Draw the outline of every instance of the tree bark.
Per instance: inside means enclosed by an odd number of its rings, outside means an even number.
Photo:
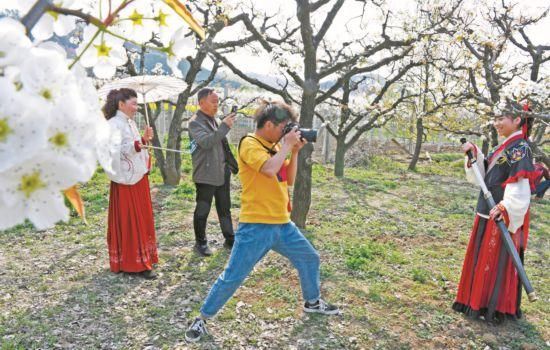
[[[483,138],[482,145],[482,153],[485,155],[487,155],[489,150],[489,143],[487,138]]]
[[[491,147],[493,147],[497,146],[499,142],[498,141],[498,134],[494,126],[491,125],[490,127],[491,143]]]
[[[416,121],[416,136],[415,149],[410,163],[408,169],[411,170],[415,170],[417,162],[418,162],[420,155],[422,145],[423,141],[424,130],[423,123],[423,119],[422,117],[418,117]]]
[[[307,144],[301,149],[298,159],[298,168],[294,190],[293,207],[291,217],[294,222],[298,227],[303,228],[306,226],[306,221],[311,203],[311,185],[312,163],[311,157],[313,150],[313,144]],[[300,124],[305,127],[311,127],[315,108],[315,97],[318,90],[308,93],[304,90],[304,94],[302,100],[302,107],[300,115]]]
[[[317,72],[317,57],[316,52],[317,48],[314,42],[314,36],[310,18],[311,12],[310,4],[308,0],[297,0],[297,15],[301,23],[300,30],[304,46],[304,77],[302,89],[303,90],[300,117],[300,124],[304,127],[308,128],[312,126],[316,102],[316,96],[319,90],[319,80]],[[304,228],[311,203],[311,186],[312,162],[311,157],[313,149],[313,144],[308,144],[302,148],[298,158],[298,167],[294,191],[293,206],[291,217],[295,224],[299,227]]]
[[[176,109],[169,127],[167,143],[167,148],[172,149],[180,150],[181,146],[181,136],[182,130],[181,126],[184,112],[188,101],[189,95],[188,91],[184,91],[178,98]],[[163,180],[166,185],[177,186],[179,183],[181,176],[181,154],[179,153],[167,151],[166,154],[166,160],[163,173]]]
[[[345,161],[346,148],[345,141],[345,135],[342,136],[339,136],[336,141],[335,159],[334,172],[335,176],[338,177],[344,177]]]

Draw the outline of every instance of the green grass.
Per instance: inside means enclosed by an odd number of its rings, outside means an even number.
[[[393,161],[386,157],[371,156],[368,168],[348,168],[343,179],[334,178],[331,167],[313,164],[312,201],[306,235],[321,255],[322,297],[341,306],[344,312],[342,316],[329,318],[316,315],[304,315],[301,310],[302,297],[298,275],[290,263],[275,253],[268,254],[213,321],[208,323],[211,336],[192,348],[217,349],[240,347],[243,341],[249,346],[277,349],[294,347],[312,349],[416,349],[420,348],[485,349],[484,333],[495,333],[497,343],[489,346],[517,349],[527,346],[546,348],[550,336],[549,313],[550,282],[548,263],[550,256],[550,200],[532,204],[531,228],[525,267],[541,300],[534,304],[523,302],[524,319],[497,327],[466,319],[450,310],[453,300],[471,227],[478,190],[464,180],[461,154],[432,154],[432,163],[421,162],[416,172],[407,172],[407,164]],[[204,260],[191,251],[194,238],[192,224],[195,189],[191,180],[189,154],[182,158],[182,180],[177,187],[163,186],[158,167],[151,174],[160,262],[157,269],[161,277],[154,281],[146,281],[130,276],[109,273],[105,237],[105,230],[110,181],[99,170],[90,182],[81,187],[89,223],[87,227],[73,212],[69,223],[59,223],[54,229],[37,232],[27,223],[0,234],[0,349],[53,348],[60,345],[81,348],[187,348],[182,335],[189,319],[196,315],[207,292],[224,267],[229,255],[221,245],[223,239],[213,210],[206,230],[216,254]],[[233,218],[237,221],[239,206],[239,181],[232,179]]]

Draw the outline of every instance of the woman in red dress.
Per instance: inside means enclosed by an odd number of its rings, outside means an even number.
[[[120,272],[137,273],[144,278],[151,279],[157,277],[152,270],[154,265],[158,260],[154,222],[148,177],[150,165],[150,159],[147,151],[143,146],[153,138],[153,131],[151,127],[147,127],[142,138],[135,124],[134,117],[138,108],[136,91],[123,88],[109,92],[103,111],[110,125],[117,134],[117,140],[112,148],[113,163],[112,171],[106,172],[111,180],[109,205],[107,238],[111,271],[116,273]]]
[[[516,319],[521,317],[520,303],[522,286],[519,280],[517,272],[501,241],[500,232],[494,218],[503,218],[511,234],[512,239],[522,261],[527,244],[529,229],[529,210],[531,190],[534,186],[535,172],[532,163],[531,150],[526,140],[529,133],[532,118],[523,118],[519,115],[495,116],[495,127],[500,136],[506,139],[490,152],[487,159],[475,145],[467,143],[462,147],[465,152],[471,150],[477,159],[476,163],[497,205],[491,211],[481,192],[479,196],[476,211],[476,216],[467,249],[457,294],[453,309],[474,317],[482,317],[487,321],[501,322],[506,318]],[[470,164],[466,162],[466,174],[469,182],[476,183]]]

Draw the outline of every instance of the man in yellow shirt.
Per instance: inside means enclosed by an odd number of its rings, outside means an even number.
[[[206,333],[205,320],[214,316],[231,297],[257,263],[271,250],[275,251],[288,258],[298,271],[304,300],[304,312],[332,315],[339,313],[339,309],[320,298],[320,258],[317,252],[290,219],[290,202],[288,186],[293,185],[296,175],[298,153],[307,141],[302,139],[299,131],[295,129],[285,134],[283,130],[288,122],[297,120],[296,114],[289,105],[279,102],[264,102],[256,112],[256,130],[254,134],[249,134],[241,140],[238,152],[239,176],[242,183],[241,207],[239,228],[235,235],[235,243],[228,263],[224,271],[214,283],[200,310],[201,315],[194,320],[185,334],[185,340],[192,342],[198,341]]]

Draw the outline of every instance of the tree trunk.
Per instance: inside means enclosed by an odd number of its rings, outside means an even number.
[[[305,228],[307,216],[311,203],[311,186],[312,162],[311,158],[313,150],[313,144],[307,144],[301,149],[298,159],[298,167],[294,190],[293,207],[291,217],[295,224],[301,228]],[[306,81],[306,87],[303,93],[300,117],[300,124],[304,127],[308,128],[312,126],[315,106],[315,99],[318,88],[318,81]]]
[[[336,143],[335,158],[334,173],[336,177],[344,177],[345,159],[346,148],[345,141],[345,136],[339,136]]]
[[[305,228],[306,225],[307,215],[309,211],[311,203],[311,185],[312,181],[311,176],[312,170],[311,159],[311,155],[313,148],[312,144],[307,144],[302,149],[298,158],[298,170],[294,189],[293,208],[291,214],[292,221],[300,228]]]
[[[416,123],[416,140],[414,153],[408,168],[410,170],[415,170],[417,162],[418,162],[421,150],[423,139],[424,130],[423,125],[423,119],[422,117],[418,117]]]
[[[498,141],[498,134],[494,126],[491,125],[490,128],[491,143],[491,147],[493,147],[497,146],[499,142]]]
[[[176,109],[169,127],[167,144],[167,148],[171,149],[180,150],[181,146],[181,128],[182,118],[188,98],[181,95],[185,94],[183,92],[178,99]],[[164,184],[174,186],[178,186],[181,176],[181,153],[166,151],[166,158],[163,175]]]
[[[483,138],[482,145],[482,153],[485,155],[487,155],[489,150],[489,143],[487,138]]]

